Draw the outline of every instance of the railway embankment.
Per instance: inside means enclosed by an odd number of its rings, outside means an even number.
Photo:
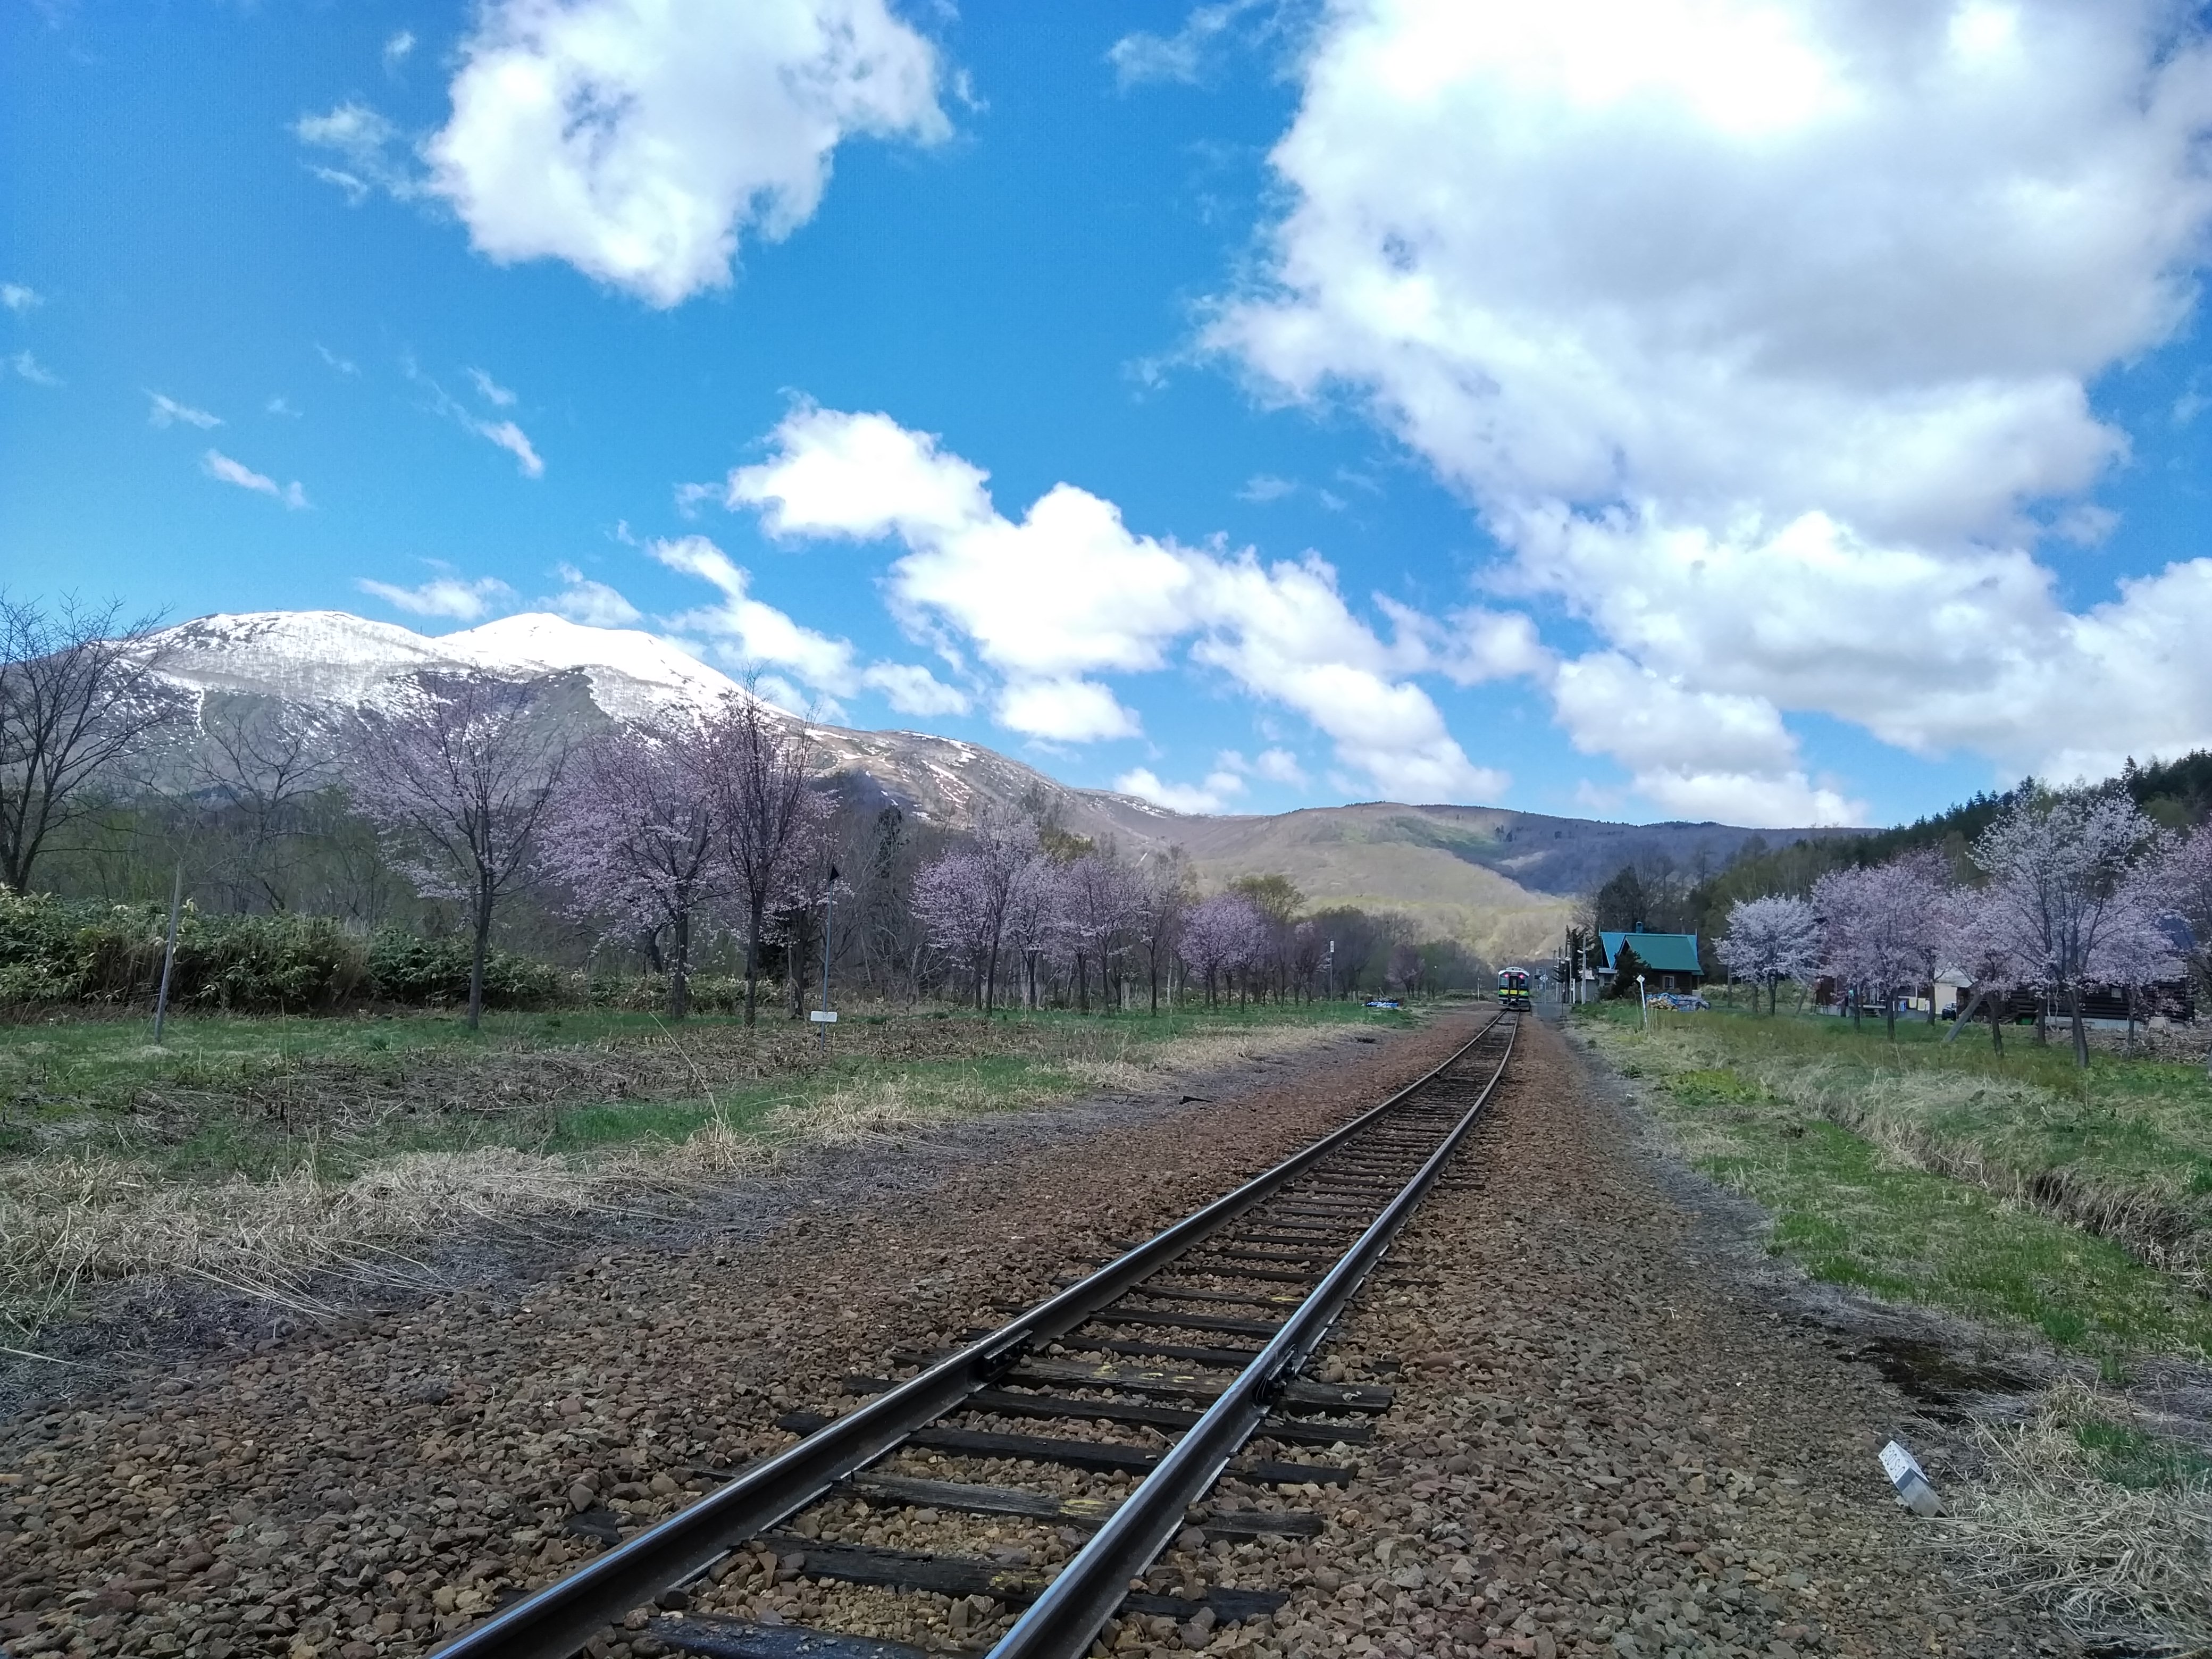
[[[604,1537],[675,1511],[727,1469],[792,1444],[778,1418],[850,1409],[849,1376],[882,1373],[1048,1292],[1070,1268],[1164,1226],[1437,1062],[1466,1033],[1446,1024],[1322,1052],[1240,1091],[1032,1133],[1015,1114],[939,1146],[910,1139],[862,1147],[783,1195],[773,1228],[598,1248],[529,1285],[507,1280],[189,1363],[9,1426],[0,1496],[0,1626],[8,1651],[408,1658],[606,1547]],[[2018,1653],[2066,1648],[2065,1631],[1962,1571],[1892,1499],[1873,1455],[1883,1440],[1925,1427],[1923,1407],[1742,1262],[1745,1218],[1693,1203],[1554,1031],[1533,1028],[1471,1146],[1353,1305],[1315,1375],[1394,1392],[1365,1445],[1330,1449],[1348,1482],[1275,1498],[1321,1517],[1310,1534],[1234,1541],[1187,1531],[1147,1576],[1163,1593],[1223,1584],[1281,1598],[1264,1618],[1223,1621],[1124,1618],[1104,1638],[1111,1652],[1560,1655]],[[701,1608],[801,1624],[828,1617],[850,1589],[808,1576],[802,1550],[764,1561],[755,1553],[701,1589]],[[980,1551],[1045,1568],[1080,1540],[937,1516]],[[968,1648],[1006,1608],[911,1595],[937,1645]],[[661,1645],[643,1608],[592,1639],[598,1659],[648,1659]]]

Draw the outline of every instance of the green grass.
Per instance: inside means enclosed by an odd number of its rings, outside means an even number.
[[[2047,1054],[1997,1062],[1903,1036],[1893,1048],[1873,1024],[1855,1037],[1845,1023],[1730,1015],[1674,1016],[1646,1037],[1630,1010],[1601,1009],[1582,1023],[1623,1072],[1649,1080],[1652,1102],[1698,1168],[1755,1200],[1775,1218],[1769,1248],[1826,1282],[2038,1332],[2061,1346],[2113,1359],[2143,1351],[2212,1352],[2212,1304],[2146,1259],[2141,1240],[2075,1225],[2086,1194],[2134,1197],[2168,1218],[2212,1152],[2205,1116],[2212,1099],[2196,1068],[2102,1057],[2068,1094],[2055,1090]],[[2056,1195],[2048,1205],[2022,1196],[2041,1174]]]
[[[143,1160],[170,1180],[264,1179],[303,1165],[338,1179],[391,1154],[501,1147],[580,1155],[648,1142],[679,1143],[710,1121],[750,1131],[776,1110],[894,1078],[916,1099],[958,1097],[970,1110],[1032,1103],[1079,1086],[1067,1062],[1133,1054],[1177,1038],[1293,1024],[1405,1025],[1414,1018],[1330,1003],[1086,1017],[1059,1010],[993,1016],[948,1008],[848,1016],[821,1049],[815,1029],[769,1011],[752,1035],[735,1016],[700,1016],[671,1025],[653,1015],[602,1011],[489,1014],[477,1032],[455,1016],[331,1018],[214,1017],[172,1020],[157,1049],[147,1022],[85,1018],[0,1027],[0,1164],[84,1147]]]

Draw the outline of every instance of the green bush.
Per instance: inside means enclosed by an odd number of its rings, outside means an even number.
[[[471,942],[462,938],[428,939],[400,930],[388,929],[376,934],[368,947],[366,966],[371,994],[380,1000],[407,1004],[435,1006],[465,1004],[468,999],[471,960]],[[535,1009],[556,1001],[563,978],[556,969],[495,946],[489,953],[485,965],[484,998],[487,1007]]]
[[[209,915],[188,905],[180,915],[170,996],[176,1007],[247,1012],[317,1012],[336,1008],[357,994],[365,984],[366,962],[361,942],[330,917]],[[166,939],[167,912],[159,905],[118,906],[0,892],[0,1003],[79,1002],[128,1003],[152,998],[159,988]]]
[[[389,929],[365,941],[335,919],[321,916],[210,915],[187,903],[181,915],[169,1000],[179,1010],[246,1012],[325,1012],[373,999],[418,1006],[466,1002],[471,951],[466,939],[428,939]],[[113,906],[40,895],[19,896],[0,888],[0,1006],[86,1003],[126,1006],[150,1002],[160,986],[167,913],[162,905]],[[486,962],[486,1002],[495,1008],[533,1008],[565,1000],[566,977],[546,964],[496,948]]]

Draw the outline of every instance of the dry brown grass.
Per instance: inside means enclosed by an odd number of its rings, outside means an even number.
[[[2134,1634],[2191,1646],[2212,1643],[2212,1479],[2201,1473],[2154,1483],[2125,1484],[2110,1478],[2109,1462],[2086,1448],[2081,1431],[2102,1426],[2136,1432],[2129,1403],[2074,1382],[2052,1389],[2033,1419],[2022,1425],[1978,1425],[1975,1435],[1986,1461],[1984,1477],[1963,1495],[1957,1516],[1946,1524],[1970,1557],[1978,1575],[2025,1601],[2055,1608],[2078,1628]]]
[[[734,1175],[762,1170],[793,1148],[914,1139],[933,1128],[981,1112],[1042,1105],[1087,1095],[1157,1091],[1173,1079],[1308,1050],[1342,1037],[1340,1026],[1262,1027],[1147,1042],[1103,1024],[1065,1036],[1051,1063],[1012,1085],[990,1083],[945,1068],[883,1066],[830,1086],[801,1087],[751,1130],[718,1115],[678,1145],[647,1140],[590,1155],[561,1156],[498,1146],[381,1157],[342,1181],[301,1166],[264,1180],[179,1181],[146,1162],[82,1147],[0,1166],[0,1320],[29,1334],[98,1285],[161,1274],[196,1278],[307,1311],[319,1310],[318,1283],[419,1281],[428,1271],[410,1250],[460,1231],[520,1227],[589,1216],[669,1212]],[[734,1054],[701,1056],[689,1042],[662,1051],[708,1088],[739,1071]]]

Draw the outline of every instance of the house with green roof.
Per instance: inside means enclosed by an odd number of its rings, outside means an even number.
[[[1689,990],[1705,979],[1697,934],[1650,932],[1639,926],[1632,930],[1601,932],[1598,936],[1603,959],[1603,971],[1609,975],[1618,970],[1625,944],[1646,976],[1646,991]]]

